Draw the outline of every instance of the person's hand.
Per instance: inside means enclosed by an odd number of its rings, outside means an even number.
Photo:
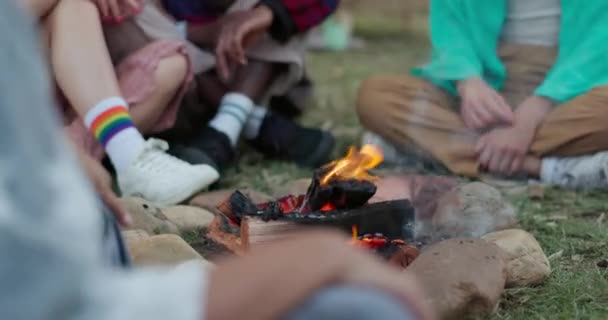
[[[142,9],[143,5],[143,0],[91,0],[96,4],[100,12],[101,17],[104,22],[119,23],[123,22],[126,18],[138,13]]]
[[[112,181],[109,174],[96,159],[93,158],[84,152],[78,152],[79,159],[82,166],[94,187],[97,193],[105,204],[112,212],[120,225],[124,226],[128,226],[132,223],[132,219],[122,204],[120,200],[112,190]]]
[[[257,42],[261,37],[272,26],[273,16],[272,10],[265,6],[259,6],[252,10],[231,13],[222,18],[221,23],[221,28],[216,41],[215,51],[217,62],[217,66],[218,74],[224,79],[229,79],[231,70],[234,66],[247,64],[247,60],[245,50]]]
[[[509,176],[520,173],[524,162],[535,134],[534,130],[527,128],[522,128],[515,126],[500,128],[494,129],[480,138],[476,146],[476,150],[481,167],[491,173]]]
[[[466,126],[469,128],[478,130],[490,128],[497,125],[508,125],[512,124],[514,117],[513,111],[503,97],[483,80],[479,78],[473,78],[458,82],[458,91],[462,99],[461,110],[461,116]]]
[[[487,170],[492,173],[507,175],[512,175],[520,172],[522,168],[524,160],[528,154],[537,129],[542,123],[547,114],[549,113],[553,105],[552,101],[546,98],[537,96],[531,96],[523,101],[516,110],[514,122],[512,126],[494,129],[480,138],[477,144],[476,149],[480,165]]]

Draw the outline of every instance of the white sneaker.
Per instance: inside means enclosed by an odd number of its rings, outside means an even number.
[[[574,189],[587,189],[608,188],[608,152],[601,152],[596,154],[584,156],[563,158],[546,158],[542,160],[541,177],[541,182],[549,184]]]
[[[406,148],[391,143],[375,133],[366,130],[362,137],[362,144],[371,144],[376,146],[382,150],[384,157],[383,165],[391,167],[398,167],[402,168],[443,173],[447,170],[439,161],[433,159],[431,156],[424,152],[419,148],[411,145]]]
[[[139,196],[161,207],[180,203],[196,193],[206,188],[219,179],[219,173],[209,165],[192,165],[167,154],[168,144],[164,141],[156,139],[149,139],[141,153],[126,171],[118,175],[118,183],[123,196]]]
[[[403,161],[406,156],[401,152],[397,148],[395,145],[388,142],[377,134],[367,131],[362,136],[362,145],[369,144],[374,145],[382,150],[384,158],[384,163],[388,165],[400,165]]]

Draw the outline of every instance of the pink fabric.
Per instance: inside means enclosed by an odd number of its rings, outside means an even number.
[[[184,44],[178,41],[168,40],[158,40],[133,53],[117,66],[116,71],[121,91],[130,108],[137,108],[137,104],[145,100],[149,95],[153,93],[157,86],[154,75],[157,67],[162,59],[177,54],[183,54],[189,61]],[[82,118],[75,118],[66,127],[66,131],[70,139],[93,157],[100,159],[104,156],[105,151],[85,126]],[[171,128],[175,123],[180,102],[192,80],[193,75],[189,64],[187,74],[180,89],[165,110],[151,131],[142,134],[153,134]],[[64,110],[64,116],[69,115]]]

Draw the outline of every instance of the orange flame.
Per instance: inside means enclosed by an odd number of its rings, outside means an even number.
[[[351,229],[352,233],[352,240],[354,244],[357,241],[358,237],[358,226],[356,225],[352,225]]]
[[[376,146],[368,144],[363,146],[359,152],[355,147],[351,147],[345,157],[327,164],[325,167],[328,171],[321,179],[320,184],[325,185],[333,180],[343,180],[352,179],[372,181],[377,177],[370,175],[368,171],[378,166],[384,159],[382,151]]]

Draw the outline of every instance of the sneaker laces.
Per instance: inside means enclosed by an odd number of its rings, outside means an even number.
[[[145,147],[140,156],[140,159],[136,163],[140,164],[140,168],[155,173],[161,173],[174,172],[186,166],[190,166],[187,162],[170,155],[167,153],[169,146],[167,142],[159,139],[149,139]]]

